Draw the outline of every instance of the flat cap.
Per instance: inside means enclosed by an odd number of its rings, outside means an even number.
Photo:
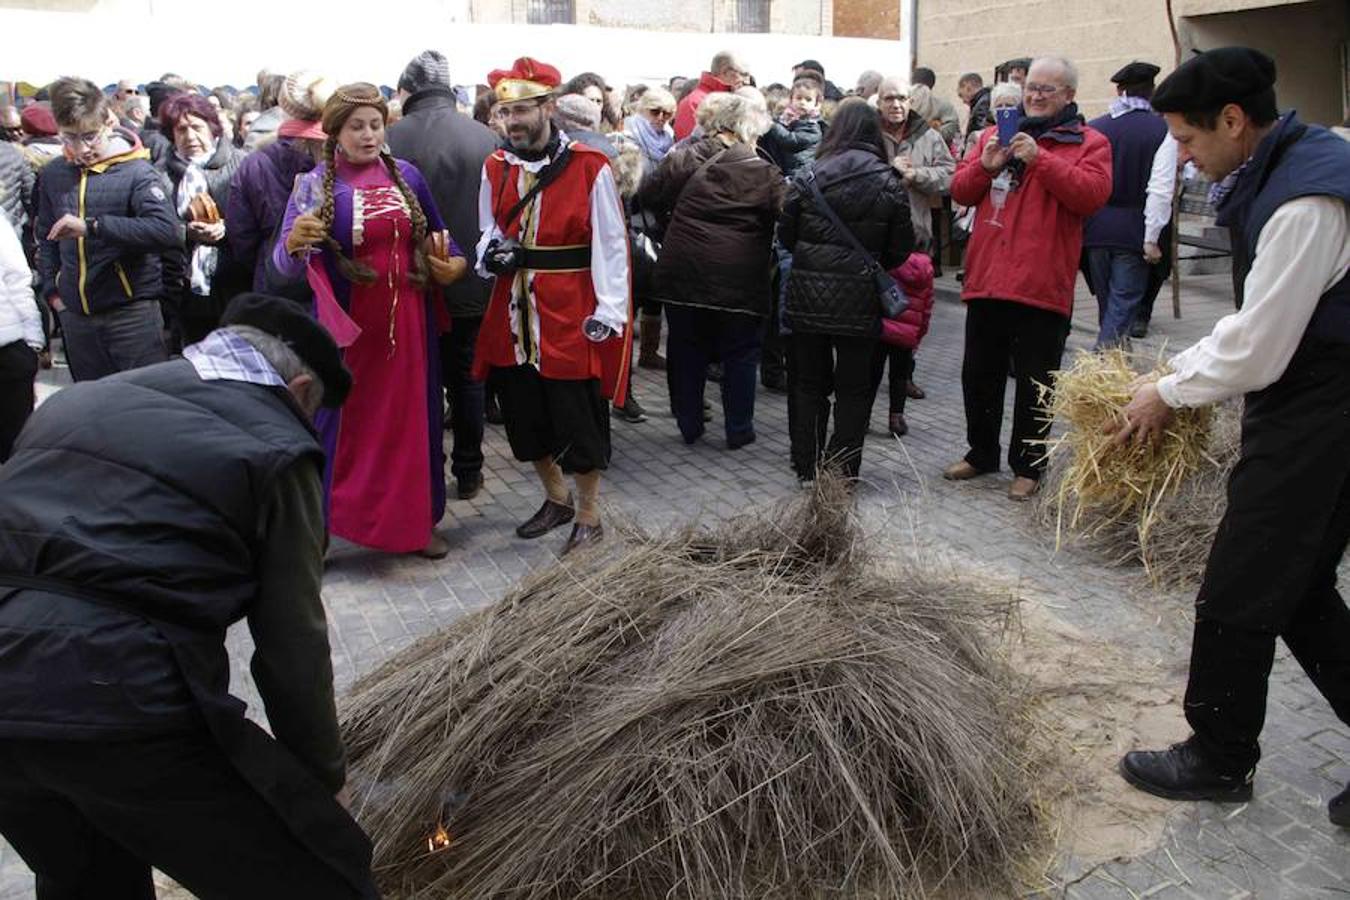
[[[1276,65],[1269,56],[1255,49],[1244,47],[1224,47],[1201,53],[1184,62],[1159,85],[1152,98],[1152,106],[1159,112],[1182,112],[1217,109],[1229,103],[1238,103],[1273,86],[1276,79]]]
[[[1109,78],[1111,82],[1117,84],[1137,84],[1153,81],[1161,70],[1159,66],[1147,62],[1133,61],[1120,69]]]
[[[231,299],[221,318],[221,325],[247,325],[274,336],[287,345],[322,380],[324,389],[322,405],[335,408],[343,404],[352,386],[352,376],[343,363],[338,346],[326,329],[295,302],[280,297],[248,291]]]

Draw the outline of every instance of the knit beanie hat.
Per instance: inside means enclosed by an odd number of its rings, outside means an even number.
[[[412,94],[433,86],[442,86],[447,87],[451,85],[448,61],[443,54],[435,50],[424,50],[410,61],[403,71],[398,81],[397,88]]]
[[[324,106],[337,85],[332,80],[308,70],[301,70],[288,75],[278,95],[278,104],[288,117],[307,121],[317,121],[321,118]]]
[[[590,99],[580,94],[567,94],[558,98],[556,116],[563,129],[586,130],[594,131],[598,128],[601,118],[601,108]]]

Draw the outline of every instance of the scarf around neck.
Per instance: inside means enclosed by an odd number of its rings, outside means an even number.
[[[1117,97],[1111,104],[1108,111],[1111,118],[1117,118],[1131,111],[1140,110],[1152,113],[1154,111],[1148,98],[1126,96],[1122,95]]]
[[[215,147],[190,158],[184,157],[175,149],[173,155],[186,166],[178,185],[175,199],[178,214],[185,222],[190,221],[189,209],[192,198],[203,193],[209,194],[209,185],[204,168],[214,154]],[[208,244],[196,244],[190,253],[190,288],[192,295],[209,297],[212,279],[219,264],[219,248]]]
[[[667,127],[659,131],[645,116],[639,114],[630,117],[632,136],[639,147],[645,159],[653,165],[658,165],[674,145],[674,135]]]
[[[1083,125],[1085,120],[1079,112],[1076,103],[1070,102],[1054,116],[1026,116],[1024,107],[1019,107],[1024,113],[1019,125],[1019,131],[1027,133],[1033,138],[1038,140],[1042,137],[1046,136],[1063,143],[1081,143],[1083,139],[1081,128],[1072,127]]]

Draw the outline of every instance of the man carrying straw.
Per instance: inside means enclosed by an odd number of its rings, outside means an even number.
[[[1237,802],[1250,799],[1276,639],[1281,637],[1342,721],[1350,724],[1350,613],[1336,589],[1336,570],[1350,538],[1350,206],[1350,144],[1275,107],[1275,63],[1257,50],[1230,46],[1195,56],[1173,72],[1154,93],[1153,106],[1164,115],[1184,161],[1190,158],[1213,182],[1219,223],[1234,228],[1235,265],[1244,266],[1246,302],[1240,311],[1217,322],[1211,334],[1172,360],[1172,374],[1137,384],[1116,440],[1152,441],[1169,429],[1176,408],[1206,405],[1245,393],[1241,454],[1229,481],[1227,511],[1218,529],[1199,594],[1184,712],[1194,735],[1166,751],[1130,752],[1121,761],[1122,776],[1137,788],[1168,799]],[[1350,828],[1349,787],[1329,802],[1331,822]]]

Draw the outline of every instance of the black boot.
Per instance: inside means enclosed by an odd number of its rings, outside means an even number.
[[[1332,799],[1328,805],[1329,818],[1332,823],[1341,827],[1350,828],[1350,783],[1346,788]]]
[[[1125,754],[1120,763],[1120,772],[1127,782],[1150,794],[1172,800],[1227,802],[1245,802],[1252,798],[1251,774],[1235,775],[1223,772],[1204,759],[1191,740],[1174,745],[1167,751],[1136,751]]]

